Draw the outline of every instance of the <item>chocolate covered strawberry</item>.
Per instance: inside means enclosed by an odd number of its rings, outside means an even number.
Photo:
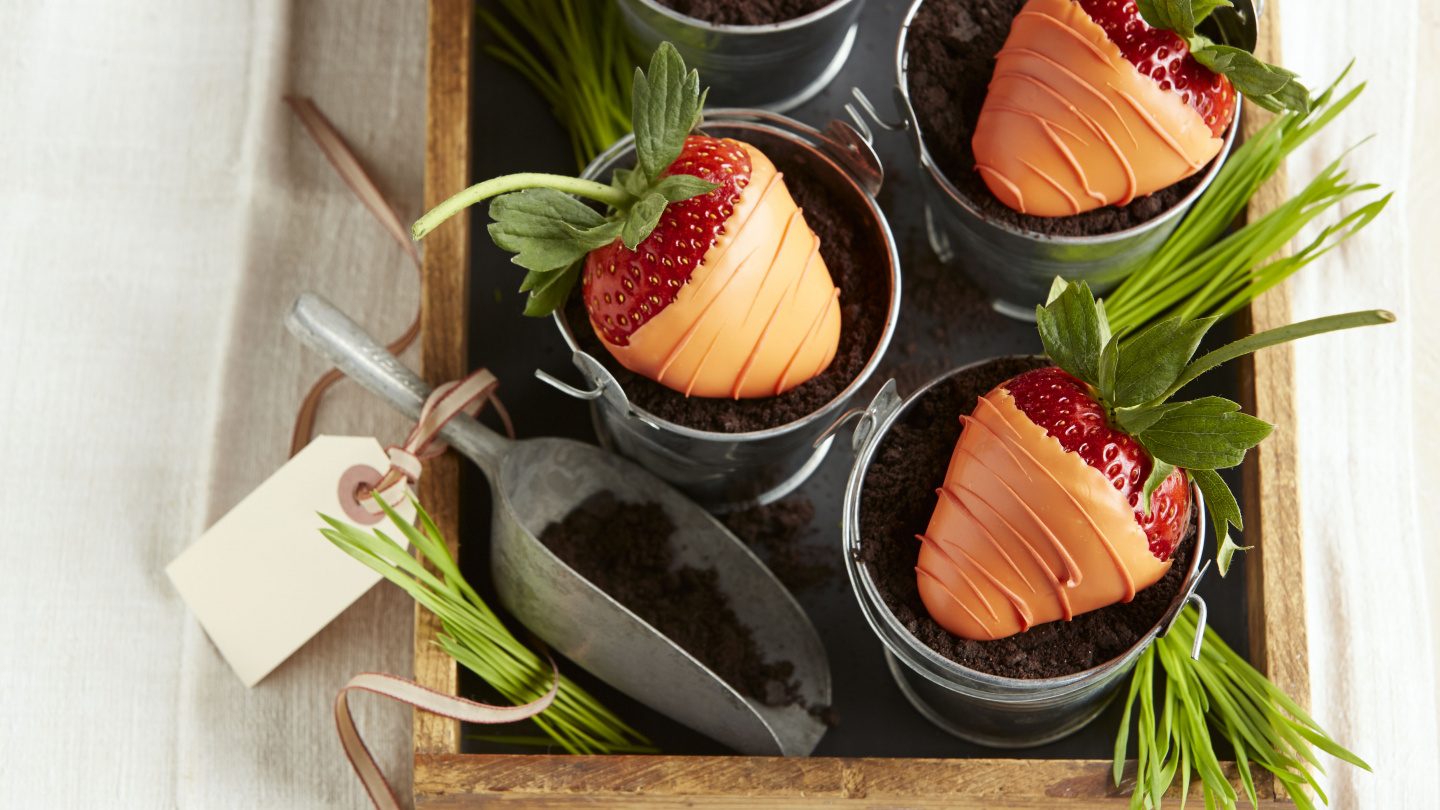
[[[1216,8],[1231,6],[1224,0],[1032,0],[1021,9],[1000,52],[972,142],[978,172],[999,200],[1021,213],[1049,217],[1073,215],[1108,205],[1123,205],[1176,183],[1207,165],[1222,149],[1224,134],[1236,115],[1237,91],[1268,110],[1308,109],[1308,93],[1290,71],[1263,63],[1244,50],[1214,43],[1195,30]]]
[[[696,71],[687,71],[678,53],[667,42],[658,49],[647,72],[636,71],[633,114],[637,166],[616,171],[610,184],[546,174],[517,174],[482,182],[447,200],[415,224],[416,239],[467,205],[492,197],[490,235],[497,245],[516,254],[513,261],[529,271],[519,289],[529,293],[526,314],[544,316],[563,304],[578,278],[583,278],[581,296],[596,335],[623,366],[689,396],[745,398],[776,396],[815,377],[831,363],[839,342],[841,324],[838,291],[819,252],[819,243],[771,160],[751,144],[694,133],[704,98]],[[609,206],[604,214],[577,199],[577,195]]]
[[[1163,577],[1193,521],[1192,484],[1203,494],[1219,541],[1218,561],[1223,574],[1237,546],[1229,539],[1228,526],[1242,526],[1238,504],[1216,470],[1236,466],[1270,431],[1270,425],[1240,412],[1237,404],[1215,396],[1175,403],[1170,398],[1195,378],[1229,360],[1303,336],[1393,320],[1389,313],[1374,311],[1317,319],[1252,336],[1191,360],[1213,319],[1162,321],[1131,336],[1112,336],[1104,314],[1084,285],[1058,283],[1050,302],[1036,311],[1045,351],[1056,365],[1020,374],[980,398],[964,424],[921,546],[916,568],[919,593],[931,616],[952,634],[971,639],[996,639],[1130,599]]]

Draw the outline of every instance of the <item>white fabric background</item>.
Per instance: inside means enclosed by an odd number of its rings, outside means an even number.
[[[284,459],[293,409],[319,369],[279,326],[284,308],[299,289],[319,289],[382,335],[402,329],[417,299],[414,272],[349,195],[279,101],[285,92],[313,95],[408,219],[418,213],[423,153],[424,4],[350,0],[0,2],[0,368],[0,803],[7,806],[356,807],[364,801],[335,743],[328,709],[336,687],[361,668],[408,672],[410,604],[389,587],[376,590],[256,689],[245,691],[186,613],[161,570],[176,553]],[[1315,341],[1298,348],[1313,703],[1321,719],[1378,766],[1374,776],[1336,768],[1336,807],[1423,807],[1439,797],[1435,668],[1440,626],[1426,573],[1440,568],[1434,525],[1435,458],[1440,448],[1430,409],[1440,395],[1440,326],[1420,305],[1440,303],[1440,268],[1432,245],[1440,177],[1440,98],[1424,78],[1440,68],[1430,44],[1440,35],[1440,2],[1404,0],[1378,5],[1318,0],[1287,4],[1286,61],[1312,78],[1332,75],[1353,53],[1373,85],[1358,109],[1291,164],[1297,181],[1363,134],[1380,134],[1350,161],[1357,177],[1378,179],[1398,192],[1393,208],[1365,234],[1294,284],[1298,317],[1366,306],[1389,306],[1403,317],[1398,326]],[[407,791],[408,713],[361,699],[361,720],[385,766]],[[344,385],[321,414],[326,429],[395,435],[401,425]]]

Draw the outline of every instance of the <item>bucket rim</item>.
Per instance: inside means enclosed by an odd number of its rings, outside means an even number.
[[[861,539],[859,527],[860,507],[865,476],[881,443],[895,423],[923,396],[939,384],[963,372],[1006,357],[1040,358],[1036,355],[999,355],[964,364],[934,377],[893,406],[888,413],[876,416],[877,421],[858,446],[847,482],[842,507],[842,540],[846,570],[853,593],[869,626],[887,651],[911,670],[945,688],[973,697],[1000,703],[1029,703],[1041,698],[1052,699],[1080,691],[1127,666],[1158,637],[1164,634],[1194,593],[1206,568],[1202,563],[1206,546],[1208,517],[1202,493],[1192,481],[1191,489],[1195,504],[1195,547],[1183,584],[1159,620],[1136,643],[1112,659],[1078,672],[1047,678],[1027,679],[996,675],[967,667],[939,654],[906,629],[884,601],[866,565],[859,558]]]
[[[854,174],[815,144],[825,137],[822,132],[781,114],[765,110],[723,109],[716,115],[703,116],[700,127],[747,129],[782,138],[808,151],[852,187],[862,201],[882,241],[889,265],[890,299],[881,333],[865,365],[843,389],[823,405],[799,418],[783,424],[758,430],[739,432],[712,431],[682,425],[660,417],[634,404],[616,382],[629,412],[651,426],[679,436],[706,441],[755,442],[790,435],[837,412],[872,378],[887,352],[898,323],[902,291],[901,264],[897,242],[884,213],[874,195],[866,191]],[[622,138],[591,162],[580,175],[586,179],[596,179],[611,169],[614,163],[633,148],[634,136],[630,134]],[[561,305],[551,315],[573,356],[586,356],[593,364],[600,361],[581,349]],[[610,382],[591,379],[592,383],[602,386]]]
[[[848,6],[863,2],[863,0],[833,0],[827,5],[801,16],[782,21],[757,25],[746,25],[713,23],[683,14],[654,0],[625,0],[639,5],[671,22],[707,32],[720,33],[736,36],[759,36],[799,29],[833,16]]]
[[[908,84],[907,37],[916,15],[926,0],[913,0],[902,21],[897,38],[894,61],[895,75],[895,94],[905,125],[911,128],[918,161],[925,172],[951,202],[977,220],[1010,236],[1034,242],[1062,247],[1092,247],[1124,242],[1157,229],[1186,214],[1213,182],[1228,161],[1240,129],[1243,105],[1237,104],[1234,117],[1226,133],[1221,149],[1209,163],[1201,180],[1192,190],[1162,213],[1150,219],[1124,229],[1107,233],[1080,236],[1052,235],[997,220],[987,216],[964,194],[960,191],[940,169],[926,143],[919,119],[912,101]]]

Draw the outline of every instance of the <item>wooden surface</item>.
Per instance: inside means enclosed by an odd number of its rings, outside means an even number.
[[[417,807],[431,808],[463,807],[480,795],[509,807],[555,808],[576,806],[613,807],[795,808],[820,809],[842,803],[845,807],[968,808],[979,810],[1063,807],[1067,810],[1128,808],[1129,796],[1112,787],[1109,761],[984,759],[777,758],[743,757],[667,757],[479,756],[420,756],[415,773]],[[1260,807],[1279,807],[1267,785],[1259,786]],[[1190,793],[1199,807],[1198,783]]]
[[[1283,345],[1242,359],[1243,409],[1275,426],[1271,436],[1250,454],[1244,466],[1242,501],[1246,541],[1255,546],[1242,559],[1249,604],[1250,661],[1287,694],[1295,697],[1303,706],[1309,702],[1309,687],[1300,508],[1296,480],[1298,457],[1295,428],[1293,351]],[[1288,285],[1282,284],[1256,299],[1242,315],[1252,334],[1292,322]],[[1280,0],[1267,2],[1256,54],[1272,64],[1283,64],[1280,42]],[[1286,168],[1282,167],[1251,199],[1249,215],[1253,218],[1282,204],[1289,196]],[[1241,133],[1248,137],[1274,118],[1270,114],[1246,102]],[[1272,787],[1274,778],[1262,771],[1256,776]]]
[[[586,803],[601,806],[694,804],[705,807],[741,806],[762,799],[768,806],[818,807],[837,800],[880,807],[903,801],[908,807],[1042,807],[1064,798],[1066,807],[1125,807],[1129,800],[1110,784],[1108,763],[1061,760],[770,759],[749,757],[559,757],[534,755],[460,755],[453,723],[416,717],[415,799],[418,807],[458,806],[481,796],[523,806],[565,806],[583,796]],[[1305,699],[1308,692],[1299,512],[1295,495],[1293,368],[1288,348],[1247,360],[1241,372],[1250,411],[1277,426],[1263,453],[1253,454],[1245,469],[1247,539],[1261,538],[1248,560],[1252,660],[1287,692]],[[447,196],[443,188],[458,189],[470,180],[456,175],[468,166],[468,147],[457,144],[455,151],[442,151],[458,131],[463,137],[469,122],[469,87],[450,74],[438,83],[435,70],[448,68],[464,29],[468,49],[469,4],[431,0],[431,83],[427,153],[427,204]],[[455,278],[448,262],[463,246],[455,246],[433,276],[430,262],[438,251],[428,244],[425,301],[435,303],[437,317],[454,316],[457,307],[452,297],[464,278]],[[422,618],[418,622],[416,676],[427,673],[423,683],[445,691],[454,691],[454,665],[442,672],[433,643],[434,628]],[[1288,295],[1282,286],[1259,300],[1245,315],[1256,331],[1290,322]],[[432,350],[445,355],[441,362],[462,364],[467,360],[463,335],[455,336],[456,323],[440,324],[446,337],[425,342],[427,357]],[[1258,51],[1272,61],[1279,61],[1278,2],[1270,2]],[[1252,213],[1268,210],[1288,197],[1283,169],[1260,190],[1252,203]],[[448,476],[426,503],[443,503],[452,520],[458,495],[456,482]],[[1244,134],[1256,131],[1269,118],[1248,103],[1244,119]],[[1274,806],[1291,806],[1278,800],[1269,775],[1256,774],[1262,797]],[[446,227],[462,242],[468,225],[466,218],[455,218]],[[430,182],[450,179],[451,186],[435,189]],[[436,68],[439,54],[446,54],[446,66]]]
[[[424,199],[427,210],[468,184],[471,39],[474,17],[472,0],[431,0],[429,6],[426,119],[427,123]],[[421,372],[433,385],[460,378],[469,372],[466,332],[469,278],[469,218],[460,216],[437,228],[424,242],[421,302]],[[459,458],[453,452],[428,462],[417,493],[444,536],[454,542],[459,536]],[[457,689],[456,663],[434,643],[440,624],[431,613],[415,605],[415,680],[437,691],[455,695]],[[459,750],[459,722],[420,711],[413,713],[415,754],[452,753]]]

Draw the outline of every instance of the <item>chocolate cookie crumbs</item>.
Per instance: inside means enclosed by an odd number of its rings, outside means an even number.
[[[785,181],[810,226],[821,239],[820,252],[840,293],[842,332],[836,356],[823,373],[780,396],[750,399],[688,397],[619,365],[596,337],[580,295],[572,294],[566,306],[566,318],[580,348],[600,361],[615,377],[633,405],[672,423],[703,430],[727,433],[751,432],[781,426],[805,417],[829,403],[859,375],[875,351],[885,327],[890,300],[888,250],[867,228],[857,227],[857,220],[870,214],[842,207],[847,192],[829,189],[820,179],[820,170],[784,162],[774,154],[769,155],[785,173]]]
[[[1111,233],[1141,224],[1169,210],[1198,185],[1206,169],[1152,195],[1137,198],[1126,206],[1110,206],[1074,216],[1052,218],[1023,215],[995,199],[976,170],[971,141],[995,66],[995,58],[1008,36],[1011,23],[1027,0],[926,0],[917,12],[907,36],[909,90],[927,149],[946,178],[988,218],[1050,236],[1084,236]]]
[[[964,666],[1000,676],[1031,679],[1062,676],[1103,664],[1128,650],[1159,621],[1182,588],[1194,547],[1194,529],[1177,550],[1171,568],[1159,582],[1137,594],[1134,600],[1085,613],[1068,622],[1049,622],[1008,638],[991,641],[973,641],[951,635],[930,617],[919,597],[914,568],[920,551],[915,535],[924,531],[935,505],[935,491],[943,482],[948,464],[961,430],[959,414],[972,412],[977,398],[1018,373],[1049,364],[1041,358],[1012,357],[993,360],[942,382],[921,397],[893,427],[877,451],[866,476],[861,505],[862,561],[867,565],[888,608],[917,639],[941,655]]]
[[[677,564],[670,538],[677,529],[662,507],[654,503],[625,503],[603,490],[578,505],[562,521],[546,526],[539,540],[579,573],[695,657],[741,693],[770,706],[791,705],[801,700],[792,662],[764,660],[750,628],[741,623],[719,585],[716,570]]]

